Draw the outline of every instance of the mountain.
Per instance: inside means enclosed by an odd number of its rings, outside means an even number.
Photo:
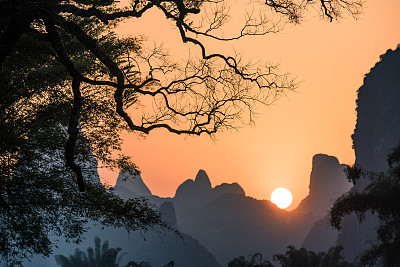
[[[400,137],[400,47],[394,50],[388,50],[385,54],[380,56],[380,60],[370,71],[365,77],[363,85],[358,89],[357,106],[357,123],[352,137],[356,158],[356,163],[365,169],[372,171],[386,171],[388,167],[386,160],[389,151],[399,143]],[[366,247],[372,245],[376,240],[376,227],[378,224],[378,218],[374,215],[367,216],[366,220],[360,224],[354,214],[343,218],[342,228],[337,243],[341,245],[345,248],[343,254],[346,260],[352,260],[358,256]],[[368,179],[364,179],[357,183],[351,190],[360,191],[368,184]]]
[[[309,213],[313,213],[318,216],[325,216],[329,211],[334,200],[347,191],[352,187],[352,184],[348,182],[344,172],[346,165],[340,164],[337,158],[335,157],[322,154],[317,154],[313,156],[312,163],[312,169],[310,177],[309,194],[306,198],[302,200],[296,209],[296,212]]]
[[[334,199],[350,189],[351,185],[347,180],[343,171],[345,167],[334,157],[322,154],[318,154],[313,157],[313,165],[310,177],[310,193],[295,210],[289,212],[279,209],[268,200],[259,200],[246,196],[240,186],[231,185],[234,193],[229,195],[229,187],[223,185],[212,188],[208,177],[203,170],[199,171],[195,180],[188,180],[179,187],[173,200],[185,201],[194,207],[178,214],[178,223],[181,230],[190,234],[197,239],[215,255],[221,265],[225,265],[228,261],[239,255],[250,255],[256,252],[261,252],[269,261],[275,253],[284,253],[288,245],[301,246],[306,239],[310,240],[317,239],[312,234],[308,234],[316,221],[323,218],[329,210]],[[328,237],[324,232],[324,242],[330,246],[334,245],[337,235],[337,231]],[[220,187],[225,194],[220,195],[214,194]],[[200,176],[203,186],[197,186]],[[326,227],[331,227],[324,221]],[[321,251],[326,249],[317,249]]]
[[[147,197],[150,201],[159,206],[167,201],[175,207],[177,221],[172,223],[177,225],[181,232],[190,234],[215,255],[220,265],[224,266],[235,257],[242,255],[251,255],[259,251],[267,258],[272,260],[272,254],[283,253],[288,245],[300,246],[306,237],[314,222],[322,217],[320,210],[326,211],[331,199],[326,200],[322,198],[329,196],[333,197],[347,189],[348,185],[344,184],[345,178],[342,172],[343,168],[336,158],[320,154],[315,156],[313,160],[313,173],[310,177],[310,197],[300,208],[290,212],[278,208],[268,200],[259,200],[246,196],[244,190],[237,183],[229,184],[224,183],[213,188],[210,179],[204,170],[200,170],[194,179],[188,179],[179,186],[173,198],[162,198],[152,195]],[[130,196],[138,196],[137,192],[134,187]],[[116,185],[115,190],[119,195],[121,187]],[[323,190],[323,194],[318,194],[318,190]],[[313,207],[319,209],[312,212]],[[140,178],[136,177],[138,181],[142,182]],[[323,207],[318,204],[325,203]],[[118,179],[122,179],[122,174]]]
[[[328,213],[332,205],[334,200],[347,191],[352,187],[352,184],[348,182],[344,172],[346,165],[340,164],[337,158],[335,157],[322,154],[317,154],[313,156],[312,163],[312,169],[310,177],[309,195],[303,199],[295,211],[305,214],[310,213],[317,215],[320,219],[315,222],[306,237],[302,245],[305,249],[317,252],[326,251],[332,246],[334,246],[337,239],[338,233],[329,223]]]
[[[364,168],[373,171],[384,171],[388,169],[386,158],[389,151],[399,143],[400,139],[400,72],[400,46],[395,50],[388,50],[385,54],[380,56],[380,60],[370,71],[365,77],[363,84],[358,90],[357,105],[357,120],[355,130],[352,136],[356,159],[356,164],[360,165]]]
[[[199,170],[195,178],[195,180],[189,179],[182,183],[177,189],[174,197],[174,201],[179,202],[180,205],[185,205],[194,208],[199,208],[219,197],[226,194],[233,194],[238,195],[245,196],[244,190],[236,183],[230,184],[224,183],[213,188],[212,188],[210,180],[208,176],[204,170]]]
[[[178,217],[179,226],[182,231],[190,234],[197,239],[215,255],[221,265],[225,265],[235,257],[242,255],[251,255],[257,252],[262,253],[267,259],[271,260],[273,254],[285,251],[287,245],[292,244],[299,245],[305,236],[315,219],[313,216],[301,216],[282,210],[278,208],[268,200],[257,200],[253,198],[236,194],[225,194],[215,199],[199,209],[194,209],[187,212]]]
[[[149,189],[143,181],[140,175],[135,173],[137,172],[136,171],[127,169],[125,169],[121,171],[120,172],[117,179],[116,184],[113,189],[117,191],[120,196],[124,198],[130,198],[136,196],[134,197],[144,196],[144,197],[153,195]]]
[[[302,247],[310,251],[319,252],[327,252],[330,247],[335,246],[338,237],[339,231],[335,229],[330,225],[329,220],[329,216],[327,215],[320,219],[314,223],[311,229],[307,235],[303,243],[302,242]]]
[[[343,172],[344,166],[335,157],[319,154],[313,156],[313,165],[310,177],[310,193],[295,210],[289,212],[278,208],[268,200],[258,200],[247,196],[241,186],[236,183],[230,184],[225,183],[213,187],[209,177],[204,170],[200,170],[194,179],[189,179],[179,185],[173,198],[162,198],[148,194],[149,190],[144,194],[139,194],[137,189],[145,186],[139,175],[130,178],[120,174],[115,189],[116,193],[128,197],[143,195],[156,205],[168,209],[175,208],[176,218],[171,224],[178,227],[181,232],[191,235],[210,251],[216,258],[219,264],[224,266],[235,257],[242,255],[250,255],[260,251],[266,259],[272,260],[272,255],[279,253],[284,253],[288,245],[300,246],[307,237],[314,239],[312,233],[308,234],[313,227],[314,223],[325,216],[333,200],[352,186],[347,181]],[[134,179],[140,186],[129,187],[130,194],[127,186],[120,186],[122,178],[130,180]],[[324,240],[333,246],[337,233],[335,233],[332,238]]]

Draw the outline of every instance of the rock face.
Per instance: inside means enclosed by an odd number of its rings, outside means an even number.
[[[357,108],[357,121],[355,130],[352,137],[356,156],[356,163],[365,169],[373,171],[384,171],[388,169],[386,159],[389,151],[399,143],[400,138],[400,49],[399,47],[395,50],[388,50],[364,78],[364,84],[358,89]],[[353,214],[344,218],[341,231],[337,242],[344,247],[343,255],[346,260],[352,260],[362,252],[368,244],[374,243],[376,239],[376,228],[378,221],[377,216],[367,216],[366,220],[360,225]],[[352,190],[361,190],[369,181],[366,179],[357,183]]]
[[[162,203],[159,209],[160,213],[162,214],[162,218],[164,222],[165,222],[171,227],[174,229],[178,229],[177,219],[175,209],[173,203],[169,201]]]
[[[334,246],[338,235],[338,231],[333,229],[329,224],[329,220],[327,215],[332,205],[334,200],[351,188],[352,184],[348,182],[344,172],[346,165],[340,164],[337,158],[335,157],[322,154],[315,154],[312,160],[312,169],[310,177],[309,194],[299,205],[294,212],[297,212],[301,214],[313,214],[320,218],[317,222],[314,223],[310,231],[303,242],[302,247],[315,252],[327,251],[329,247]]]
[[[306,198],[302,200],[298,207],[296,208],[296,212],[307,213],[312,213],[318,216],[325,216],[331,207],[334,200],[351,188],[352,184],[347,181],[344,171],[346,165],[340,164],[337,158],[335,157],[322,154],[317,154],[313,156],[312,165],[312,171],[310,177],[309,194]]]
[[[329,222],[329,216],[327,215],[321,219],[314,223],[314,224],[304,241],[302,247],[315,252],[327,252],[330,247],[334,246],[338,237],[339,230],[333,229]]]
[[[114,188],[118,193],[120,196],[125,198],[143,196],[147,197],[152,195],[151,191],[149,189],[143,181],[140,175],[136,174],[135,176],[135,171],[131,171],[126,169],[120,172],[118,176],[116,184]]]
[[[400,47],[395,50],[388,50],[384,55],[380,56],[381,61],[377,63],[364,78],[364,84],[358,89],[357,108],[357,121],[354,133],[352,137],[356,156],[356,163],[369,170],[376,171],[385,171],[388,167],[386,160],[387,155],[390,150],[399,143],[400,139]]]

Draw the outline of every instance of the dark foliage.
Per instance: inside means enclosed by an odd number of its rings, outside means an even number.
[[[87,253],[76,248],[74,255],[70,255],[68,257],[61,255],[55,255],[56,263],[62,267],[117,267],[120,259],[117,259],[118,254],[121,249],[119,248],[109,248],[108,241],[104,241],[103,245],[101,245],[101,241],[99,237],[95,237],[94,241],[95,245],[94,249],[90,247],[87,249]]]
[[[338,246],[329,248],[328,252],[321,252],[317,254],[313,251],[309,251],[304,248],[297,249],[293,246],[288,246],[287,251],[283,254],[276,254],[273,256],[273,260],[279,263],[283,267],[354,267],[355,265],[349,263],[343,260],[343,258],[340,254],[344,247]],[[228,263],[228,267],[270,267],[275,266],[268,261],[263,259],[262,255],[259,253],[255,253],[250,259],[246,259],[246,258],[242,256],[234,259]]]
[[[256,253],[252,255],[250,259],[246,259],[245,257],[241,256],[237,258],[235,258],[231,261],[228,263],[228,267],[272,267],[273,265],[268,261],[263,259],[263,258],[262,254],[258,253]]]
[[[285,254],[277,254],[273,256],[273,260],[279,262],[282,267],[353,267],[355,266],[343,260],[343,258],[340,254],[344,247],[338,246],[329,248],[328,252],[321,252],[317,254],[312,251],[308,251],[304,248],[297,249],[293,246],[288,246],[288,249]]]
[[[378,264],[384,266],[400,266],[400,256],[398,252],[400,249],[400,208],[398,204],[400,200],[400,146],[396,146],[388,156],[388,161],[390,168],[386,173],[375,173],[362,170],[357,166],[350,167],[347,173],[350,180],[356,182],[361,178],[369,177],[370,183],[360,192],[352,191],[336,200],[330,212],[331,220],[331,225],[340,230],[343,217],[351,213],[355,212],[361,223],[369,212],[378,214],[380,224],[377,230],[377,235],[378,243],[363,252],[359,262],[363,265],[369,265]]]
[[[95,237],[94,241],[95,245],[94,249],[90,247],[87,248],[87,252],[81,251],[80,249],[76,249],[74,255],[69,255],[68,257],[61,255],[56,255],[55,258],[58,265],[62,267],[118,267],[120,263],[121,259],[124,255],[124,253],[118,257],[118,253],[122,250],[119,248],[110,248],[107,240],[101,246],[101,241],[99,237]],[[131,261],[124,267],[152,267],[149,263],[143,261],[139,263],[133,262],[135,261]],[[172,261],[162,267],[174,267],[174,262]]]
[[[143,262],[137,263],[133,261],[131,261],[124,267],[152,267],[152,265],[151,265],[147,262],[141,261]],[[167,264],[162,266],[163,267],[174,267],[174,265],[175,265],[173,261],[172,261],[168,263]]]

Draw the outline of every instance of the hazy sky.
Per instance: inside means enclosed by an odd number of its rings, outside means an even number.
[[[242,52],[244,57],[273,63],[280,62],[280,71],[292,73],[300,83],[298,90],[277,101],[273,106],[259,108],[255,126],[249,126],[236,131],[219,133],[215,141],[206,136],[198,137],[177,136],[162,130],[153,132],[144,139],[134,135],[125,136],[124,153],[131,155],[142,172],[142,178],[154,194],[161,196],[174,196],[176,188],[187,179],[193,179],[199,169],[204,169],[210,177],[213,187],[224,182],[238,182],[244,189],[247,195],[259,199],[269,199],[271,192],[277,187],[285,187],[292,191],[294,200],[290,209],[295,207],[308,193],[309,177],[311,169],[312,155],[322,153],[337,157],[341,163],[354,164],[351,135],[354,129],[356,117],[355,108],[356,91],[362,84],[364,76],[388,48],[394,49],[400,41],[400,0],[366,0],[364,12],[358,20],[347,18],[330,23],[320,19],[316,13],[310,12],[301,25],[289,25],[283,32],[259,37],[249,37],[240,41],[220,44],[215,42],[209,43],[213,51],[221,52],[232,51]],[[172,23],[167,21],[164,16],[154,10],[138,20],[133,20],[121,25],[120,34],[143,34],[149,37],[148,44],[152,45],[154,40],[165,44],[172,54],[184,55],[198,52],[197,47],[179,44],[180,38]],[[117,177],[117,173],[106,172],[104,176],[107,182],[113,186]],[[228,1],[236,4],[241,1]]]

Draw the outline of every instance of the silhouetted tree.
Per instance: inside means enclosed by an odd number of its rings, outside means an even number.
[[[369,265],[378,264],[382,266],[400,266],[400,232],[400,208],[398,204],[400,201],[400,144],[390,152],[387,159],[390,169],[385,173],[377,173],[366,171],[356,165],[352,166],[347,169],[347,174],[349,181],[356,183],[361,178],[369,178],[370,182],[361,192],[355,191],[351,191],[335,201],[330,212],[330,223],[337,229],[341,229],[341,222],[344,216],[354,212],[361,223],[368,212],[377,213],[380,224],[377,230],[377,237],[378,243],[363,252],[359,262],[363,265]]]
[[[120,262],[123,255],[121,255],[117,258],[119,251],[121,251],[121,248],[110,248],[107,239],[101,246],[101,241],[99,237],[95,237],[94,241],[95,243],[95,247],[94,249],[90,247],[87,249],[87,253],[76,248],[74,255],[69,255],[68,257],[61,255],[56,255],[55,259],[58,265],[62,267],[118,267]],[[150,263],[142,261],[138,264],[134,261],[130,261],[125,267],[151,267]],[[175,263],[171,262],[163,267],[173,267]]]
[[[137,263],[133,261],[131,261],[125,266],[128,267],[153,267],[147,262],[143,262]]]
[[[268,20],[265,11],[259,18],[249,13],[237,36],[224,37],[219,34],[228,20],[227,1],[189,0],[130,0],[130,5],[121,8],[117,5],[119,1],[81,0],[1,0],[0,5],[0,182],[0,258],[10,265],[22,258],[28,258],[33,254],[49,255],[52,244],[48,237],[49,232],[77,241],[84,230],[83,224],[89,219],[108,225],[126,227],[128,231],[160,224],[158,215],[150,210],[149,205],[140,200],[123,201],[98,184],[89,181],[94,176],[92,155],[107,167],[136,169],[135,165],[126,156],[111,152],[121,149],[121,132],[126,130],[141,134],[147,134],[156,129],[163,129],[178,134],[213,134],[220,130],[234,128],[253,121],[255,103],[269,104],[282,94],[296,87],[295,83],[284,74],[277,73],[275,66],[259,66],[244,62],[240,57],[207,52],[202,38],[228,41],[251,35],[260,35],[279,31],[281,25]],[[169,21],[173,22],[183,42],[195,45],[201,51],[201,59],[189,61],[181,65],[174,63],[160,46],[152,49],[144,47],[142,39],[134,37],[120,38],[113,32],[117,22],[131,18],[139,18],[153,8],[160,10]],[[305,10],[315,6],[321,10],[321,15],[331,19],[340,17],[342,11],[357,15],[361,7],[361,0],[314,0],[267,0],[264,7],[282,15],[281,19],[297,23]],[[74,179],[82,193],[76,192]]]
[[[339,246],[330,247],[327,252],[323,254],[322,261],[321,259],[319,267],[327,267],[332,266],[349,267],[353,266],[353,265],[345,261],[344,260],[343,256],[341,254],[342,249],[343,251],[343,247],[339,245]]]
[[[316,261],[316,256],[314,252],[309,252],[305,249],[301,247],[298,251],[294,246],[290,246],[286,247],[288,248],[285,254],[276,254],[273,256],[273,260],[278,262],[284,267],[301,267],[305,266],[314,267],[318,267],[319,263],[318,258]]]
[[[145,231],[151,228],[165,227],[160,216],[147,201],[140,199],[123,200],[104,187],[101,183],[86,180],[86,192],[79,192],[76,188],[76,183],[74,175],[65,165],[62,155],[64,149],[63,145],[67,138],[66,128],[59,121],[60,117],[67,113],[61,104],[45,105],[31,121],[20,122],[29,127],[29,132],[12,136],[16,141],[0,148],[0,197],[0,247],[1,265],[14,265],[24,258],[28,258],[35,254],[42,254],[48,256],[52,250],[52,242],[49,238],[49,233],[66,237],[67,241],[79,242],[89,220],[93,220],[107,226],[124,227],[129,231],[140,229]],[[79,162],[86,168],[82,169],[88,178],[96,179],[97,167],[84,138],[80,138],[78,145],[80,152]],[[6,137],[8,129],[2,127],[3,132]],[[19,127],[8,128],[19,131]]]
[[[273,257],[274,261],[277,261],[283,267],[350,267],[355,266],[343,260],[343,258],[340,254],[344,247],[338,246],[329,248],[328,252],[321,252],[317,254],[312,251],[308,251],[304,248],[297,249],[293,246],[289,246],[285,254],[275,254]]]
[[[147,262],[141,261],[143,262],[137,263],[133,261],[131,261],[124,267],[152,267],[152,265],[151,265]],[[161,266],[164,267],[174,267],[174,261],[171,261],[165,265]]]
[[[74,255],[70,255],[68,258],[62,255],[56,255],[55,259],[58,265],[62,267],[117,267],[121,257],[117,258],[120,248],[109,248],[108,241],[104,241],[103,245],[101,245],[101,241],[99,237],[95,237],[94,241],[95,243],[95,247],[94,249],[90,247],[87,249],[87,253],[76,248]]]
[[[228,267],[272,267],[273,265],[268,261],[263,259],[263,258],[262,254],[258,253],[256,253],[252,255],[250,259],[246,259],[246,258],[242,256],[235,258],[231,261],[228,263]]]

